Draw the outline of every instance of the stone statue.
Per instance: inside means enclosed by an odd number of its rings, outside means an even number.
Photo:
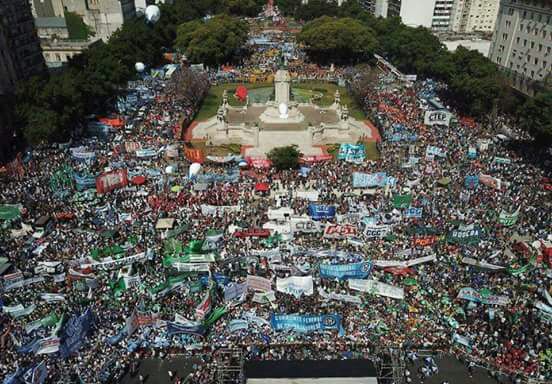
[[[223,104],[224,106],[228,105],[228,94],[226,88],[223,92],[223,96],[222,94],[223,100]]]
[[[340,93],[338,89],[337,89],[335,93],[334,99],[334,103],[338,105],[339,105],[341,100],[340,99]]]
[[[347,121],[349,117],[349,113],[348,108],[345,104],[344,106],[343,104],[341,114],[341,119],[345,121]]]
[[[217,111],[217,119],[219,122],[223,122],[224,118],[224,115],[225,111],[223,107],[224,106],[220,106]]]

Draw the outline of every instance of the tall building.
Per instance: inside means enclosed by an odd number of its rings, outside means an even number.
[[[541,81],[547,78],[552,73],[552,6],[550,0],[502,0],[500,4],[489,57],[493,61],[512,75],[515,87],[527,93],[531,93],[525,86],[535,81]]]
[[[461,33],[484,32],[491,33],[493,32],[498,12],[500,0],[456,0],[452,15],[451,30],[455,32]]]
[[[451,18],[453,12],[455,0],[402,0],[400,6],[400,15],[404,24],[415,27],[422,26],[431,29],[436,32],[444,32],[450,30]]]
[[[373,14],[377,17],[395,17],[400,15],[401,5],[401,0],[360,0],[359,3],[368,11]]]
[[[18,81],[26,79],[44,73],[46,69],[35,27],[33,18],[28,0],[0,0],[0,138],[0,162],[6,162],[11,152],[12,141],[14,131],[13,120],[13,95]]]
[[[64,17],[65,12],[71,12],[81,16],[85,24],[94,32],[96,37],[107,40],[111,34],[121,27],[125,21],[132,19],[136,16],[135,5],[135,0],[29,0],[32,4],[34,13],[36,17]]]

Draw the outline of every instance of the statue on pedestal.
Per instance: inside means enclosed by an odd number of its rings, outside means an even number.
[[[345,121],[347,121],[349,117],[349,114],[348,107],[345,105],[342,106],[341,115],[341,119]]]
[[[229,105],[228,104],[228,96],[226,88],[223,92],[223,96],[222,94],[223,100],[223,106]]]

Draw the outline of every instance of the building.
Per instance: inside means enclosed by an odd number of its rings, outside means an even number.
[[[552,71],[552,7],[549,0],[501,0],[489,56],[491,60],[501,67],[511,76],[514,87],[524,92],[531,94],[532,84],[548,79]]]
[[[41,44],[43,55],[47,65],[50,69],[59,68],[69,61],[73,57],[81,53],[85,49],[100,39],[96,40],[80,41],[47,40],[43,40]]]
[[[35,24],[37,31],[39,39],[69,39],[69,34],[65,18],[61,17],[35,17]]]
[[[401,0],[360,0],[359,3],[368,11],[373,14],[377,17],[396,17],[400,15],[401,5]]]
[[[0,0],[0,136],[0,163],[7,161],[12,153],[12,149],[14,133],[13,116],[13,96],[17,82],[45,72],[46,68],[42,55],[39,40],[35,28],[30,6],[27,0]]]
[[[456,0],[453,10],[451,26],[451,30],[458,33],[465,33],[480,32],[491,33],[493,32],[498,12],[500,0]]]
[[[136,16],[134,0],[30,0],[32,5],[35,17],[65,17],[65,12],[71,12],[81,16],[85,24],[88,25],[97,37],[107,41],[111,34],[121,27],[125,21],[132,19]]]
[[[436,32],[444,32],[450,30],[451,18],[453,12],[455,0],[402,0],[400,6],[400,16],[404,24],[414,27],[422,26],[431,29]]]
[[[453,52],[460,46],[462,46],[469,50],[476,50],[482,54],[483,56],[488,57],[489,54],[491,41],[484,39],[479,39],[473,38],[475,39],[465,39],[445,40],[441,41],[446,47],[449,51]]]

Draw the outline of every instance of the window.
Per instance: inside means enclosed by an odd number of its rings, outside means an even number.
[[[530,45],[531,49],[533,49],[535,46],[535,42],[533,41],[532,40]]]
[[[502,34],[503,41],[506,41],[508,38],[508,34],[507,33],[503,33],[503,36]]]
[[[520,37],[518,37],[520,36],[516,37],[516,44],[518,44],[519,46],[520,41]]]
[[[545,69],[546,69],[547,65],[548,64],[546,60],[543,60],[542,64],[542,68]]]
[[[534,65],[538,65],[539,60],[536,56],[534,59]]]
[[[528,46],[527,45],[527,41],[528,40],[524,39],[523,44],[524,47]]]
[[[539,44],[538,47],[538,51],[541,52],[542,52],[543,47],[542,44]]]

